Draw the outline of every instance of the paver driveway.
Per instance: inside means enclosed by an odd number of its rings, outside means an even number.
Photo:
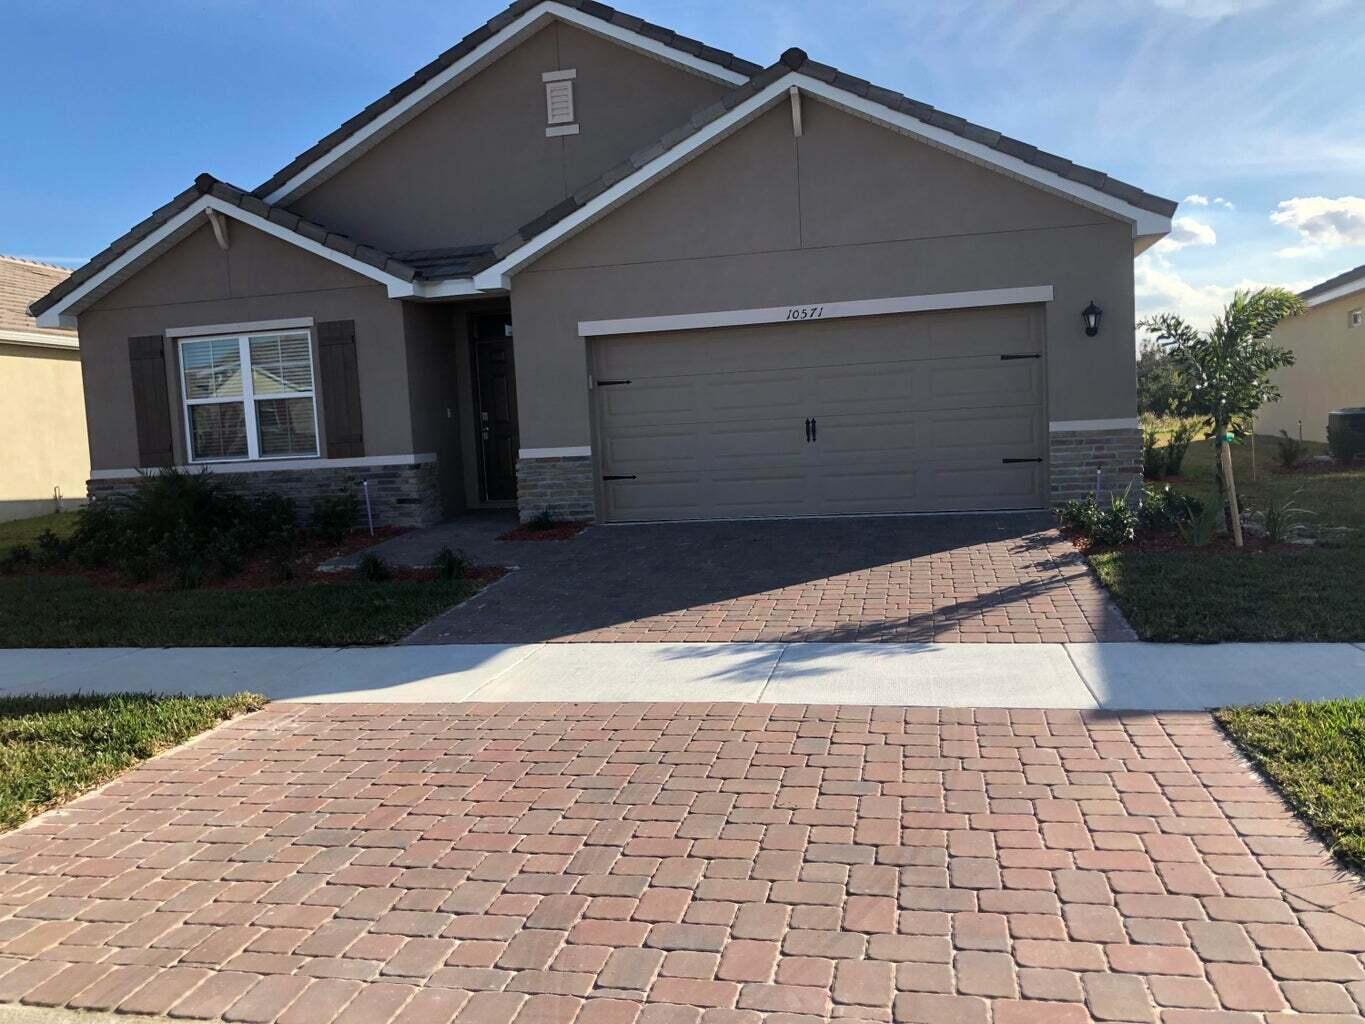
[[[1207,1024],[1359,1021],[1365,1011],[1365,900],[1262,783],[1251,777],[1206,715],[1082,717],[1079,713],[741,705],[274,706],[132,772],[105,790],[0,839],[0,1000],[260,1022],[549,1024],[815,1022],[833,1018],[930,1024],[1065,1024],[1088,1020]]]
[[[416,539],[393,542],[397,553],[425,543],[423,563],[444,543],[465,548],[475,561],[517,564],[522,567],[474,599],[423,627],[412,640],[426,643],[576,641],[877,641],[1077,642],[1132,640],[1136,637],[1085,562],[1053,528],[1046,514],[889,517],[596,527],[570,541],[495,543],[475,526],[456,524]]]

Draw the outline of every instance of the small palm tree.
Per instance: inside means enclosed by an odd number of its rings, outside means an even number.
[[[1223,446],[1247,424],[1261,405],[1278,400],[1281,393],[1270,377],[1275,370],[1294,364],[1293,352],[1270,342],[1270,335],[1282,320],[1303,313],[1306,304],[1294,294],[1282,288],[1264,288],[1253,291],[1238,290],[1208,332],[1200,332],[1176,314],[1161,314],[1141,320],[1137,325],[1168,350],[1181,383],[1177,391],[1182,414],[1202,419],[1215,441],[1215,476],[1221,501],[1226,505],[1229,529],[1235,516],[1228,499],[1232,481],[1224,478]]]

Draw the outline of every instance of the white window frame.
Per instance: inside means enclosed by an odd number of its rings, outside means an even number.
[[[321,451],[318,423],[316,364],[313,331],[307,327],[235,333],[186,336],[177,339],[177,359],[179,366],[181,403],[183,410],[187,462],[191,464],[235,463],[304,459],[320,457]],[[312,402],[314,436],[314,448],[311,453],[299,452],[276,455],[261,455],[259,449],[258,423],[250,353],[250,342],[253,338],[304,333],[308,340],[308,355],[312,385],[308,392],[293,392],[276,396],[263,396],[261,400],[307,398]],[[238,343],[243,385],[243,395],[229,398],[213,398],[193,399],[189,397],[185,375],[184,348],[187,343],[234,341]],[[194,452],[193,431],[190,410],[192,406],[232,404],[244,403],[245,424],[248,454],[244,457],[225,457],[197,458]]]

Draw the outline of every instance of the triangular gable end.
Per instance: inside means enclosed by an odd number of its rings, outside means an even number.
[[[730,86],[742,85],[759,67],[722,51],[716,50],[590,0],[524,0],[513,5],[294,160],[253,192],[275,206],[290,203],[344,168],[555,19],[641,53]]]
[[[1086,171],[1056,157],[1057,171],[1043,165],[1047,155],[1037,153],[1031,161],[949,130],[856,92],[778,63],[737,90],[733,100],[699,113],[688,126],[671,134],[646,153],[634,157],[526,227],[496,248],[497,262],[472,278],[479,290],[507,290],[513,274],[645,190],[777,104],[792,97],[793,91],[820,99],[837,108],[1053,194],[1131,223],[1136,255],[1170,232],[1175,204],[1114,181],[1097,172],[1088,172],[1095,185],[1066,174]]]

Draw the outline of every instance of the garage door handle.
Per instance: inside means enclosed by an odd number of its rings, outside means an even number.
[[[1032,463],[1042,463],[1043,459],[1040,457],[1033,458],[1004,458],[1000,461],[1005,464]]]
[[[818,426],[816,418],[812,417],[810,421],[810,439],[813,443],[818,440]]]
[[[805,439],[808,444],[813,440],[812,433],[813,428],[812,425],[813,421],[809,418],[807,418],[804,423],[805,429]]]

